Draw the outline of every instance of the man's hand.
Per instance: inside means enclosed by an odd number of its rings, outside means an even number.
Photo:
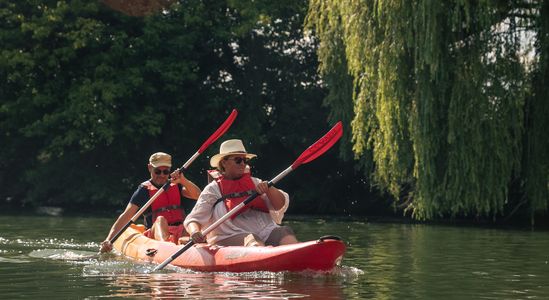
[[[170,174],[172,184],[173,183],[184,184],[187,180],[183,173],[179,171],[181,170],[180,169],[176,169],[175,171]]]
[[[190,236],[194,243],[206,243],[206,238],[202,233],[201,231],[194,231]]]
[[[109,240],[106,240],[101,243],[100,253],[110,252],[111,251],[113,247]]]
[[[256,185],[256,190],[260,195],[264,194],[268,192],[270,187],[269,188],[268,183],[267,181],[263,181]]]

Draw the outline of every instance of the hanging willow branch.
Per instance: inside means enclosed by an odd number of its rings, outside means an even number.
[[[319,49],[320,70],[330,90],[329,104],[336,110],[337,103],[353,101],[352,117],[346,119],[352,126],[353,151],[363,165],[373,164],[372,177],[379,186],[388,191],[398,200],[405,185],[413,186],[407,205],[416,219],[429,219],[445,216],[491,216],[504,215],[509,203],[509,187],[511,179],[521,172],[525,133],[540,136],[539,129],[525,127],[525,102],[533,90],[528,71],[532,69],[524,58],[525,29],[541,27],[532,23],[532,18],[541,19],[539,3],[533,1],[507,2],[462,0],[458,1],[400,0],[357,1],[347,0],[311,0],[306,24],[320,40]],[[547,167],[542,176],[542,182],[528,189],[547,192]],[[534,210],[546,207],[548,198],[538,200],[531,199],[529,203]],[[340,84],[336,81],[351,75],[352,85]],[[547,41],[540,40],[540,44],[547,45]],[[536,33],[530,31],[530,39]]]

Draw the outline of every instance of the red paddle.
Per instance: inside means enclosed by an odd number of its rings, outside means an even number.
[[[179,170],[182,172],[187,169],[190,164],[207,148],[227,131],[234,121],[238,113],[237,110],[233,109],[230,115],[218,129],[205,141],[195,154],[192,155]],[[112,237],[109,241],[111,244],[115,242],[124,231],[141,216],[141,215],[154,201],[159,196],[166,190],[170,187],[170,180],[165,185],[155,193],[148,201],[132,218],[117,234]]]
[[[341,122],[338,122],[332,129],[321,138],[305,150],[296,160],[293,164],[268,182],[268,186],[272,186],[292,171],[301,165],[309,162],[317,158],[329,149],[339,140],[342,135],[343,131]],[[222,217],[201,232],[205,236],[214,229],[237,212],[246,205],[255,199],[259,195],[255,190],[254,193],[247,198],[242,202],[232,209]],[[180,249],[156,267],[153,272],[163,269],[168,264],[174,260],[191,247],[195,243],[191,240]]]

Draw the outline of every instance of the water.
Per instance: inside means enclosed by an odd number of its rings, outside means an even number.
[[[185,297],[195,299],[284,299],[297,298],[320,299],[549,299],[549,232],[424,225],[375,223],[328,220],[310,217],[290,220],[287,224],[292,226],[301,240],[315,239],[324,234],[340,235],[346,242],[348,247],[342,266],[329,273],[283,273],[257,272],[240,274],[230,273],[200,273],[170,267],[158,273],[151,273],[154,265],[136,262],[114,255],[98,255],[97,250],[114,218],[72,217],[22,217],[0,216],[0,298],[106,299],[172,299]]]

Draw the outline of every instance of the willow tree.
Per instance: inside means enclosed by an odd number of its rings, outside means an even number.
[[[508,216],[518,208],[534,213],[547,211],[548,187],[547,120],[548,104],[547,97],[548,13],[547,1],[482,1],[385,0],[369,1],[343,0],[311,0],[306,24],[319,40],[320,71],[330,92],[326,100],[334,118],[341,118],[349,122],[352,128],[352,151],[378,186],[394,195],[396,205],[418,219],[463,216],[486,217]]]

